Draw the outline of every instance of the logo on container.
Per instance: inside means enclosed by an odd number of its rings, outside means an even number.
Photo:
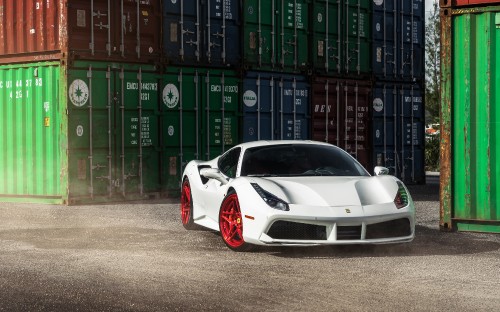
[[[379,98],[375,98],[373,101],[373,108],[376,112],[380,112],[384,109],[384,105],[383,101]]]
[[[71,84],[69,88],[69,96],[70,100],[75,106],[80,107],[84,106],[87,102],[89,97],[89,89],[87,85],[83,80],[79,79],[75,79]]]
[[[244,104],[248,107],[253,107],[257,102],[257,97],[255,92],[251,90],[248,90],[244,92],[243,96],[243,100]]]
[[[163,101],[165,105],[169,108],[172,108],[176,107],[179,101],[179,92],[177,88],[174,84],[168,84],[164,87],[163,92]]]

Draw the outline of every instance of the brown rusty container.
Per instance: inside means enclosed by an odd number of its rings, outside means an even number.
[[[370,112],[372,92],[372,86],[370,81],[336,79],[321,77],[317,77],[313,79],[311,87],[312,91],[311,112],[312,140],[322,141],[334,144],[344,149],[359,161],[364,167],[370,171],[372,170],[371,151],[371,143]]]
[[[32,0],[0,0],[0,64],[60,59],[68,56],[72,59],[114,61],[150,63],[158,62],[161,55],[161,7],[160,0],[145,1],[127,0],[46,0],[42,1]]]

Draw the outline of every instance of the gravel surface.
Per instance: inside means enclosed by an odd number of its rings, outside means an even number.
[[[409,187],[417,207],[417,236],[413,243],[402,245],[368,247],[358,246],[299,248],[261,248],[251,253],[235,253],[226,248],[217,232],[205,230],[187,231],[181,226],[178,201],[67,207],[62,206],[27,204],[0,204],[0,311],[310,311],[315,310],[350,311],[500,311],[500,235],[471,233],[444,233],[439,231],[439,199],[436,179],[427,185]]]

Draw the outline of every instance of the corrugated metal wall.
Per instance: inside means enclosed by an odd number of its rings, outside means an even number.
[[[65,173],[62,167],[64,163],[61,159],[62,153],[65,143],[62,134],[64,123],[61,114],[59,98],[59,83],[61,72],[58,63],[38,63],[22,66],[0,66],[0,144],[2,148],[0,155],[0,197],[17,197],[26,200],[33,198],[37,201],[61,201]]]
[[[444,178],[441,191],[441,228],[454,230],[500,232],[500,213],[499,209],[500,185],[496,179],[500,174],[500,110],[497,105],[499,101],[500,79],[499,69],[500,61],[500,6],[457,10],[446,9],[442,21],[444,25],[451,25],[451,37],[443,37],[445,49],[443,53],[444,58],[442,95],[443,101],[443,121],[451,123],[451,128],[443,128],[446,137],[451,139],[442,142],[442,150],[451,150],[453,157],[444,158],[442,171]]]

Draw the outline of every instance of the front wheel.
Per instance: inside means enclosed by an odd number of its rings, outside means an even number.
[[[235,251],[248,251],[252,249],[252,245],[246,243],[243,238],[243,221],[237,194],[233,191],[230,191],[222,202],[219,214],[219,226],[221,235],[224,242],[229,248]]]

